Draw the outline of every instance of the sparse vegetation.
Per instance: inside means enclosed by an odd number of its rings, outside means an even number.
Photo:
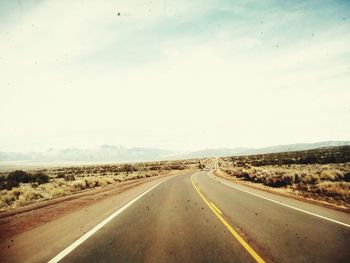
[[[339,163],[343,163],[350,162],[350,146],[341,146],[337,147],[329,147],[310,150],[302,151],[295,151],[278,153],[264,154],[241,156],[237,156],[225,158],[226,162],[228,160],[232,162],[236,166],[244,166],[248,165],[255,166],[280,165],[303,164],[322,164]]]
[[[275,188],[285,189],[295,194],[348,207],[350,207],[350,146],[335,147],[304,151],[244,156],[229,157],[220,159],[220,166],[222,171],[235,178],[243,181],[247,181],[264,185],[268,187]]]
[[[6,176],[1,176],[0,179],[0,190],[4,190],[5,189],[10,190],[15,187],[17,187],[21,184],[27,183],[40,184],[48,183],[50,179],[48,175],[47,175],[42,172],[38,172],[34,174],[31,174],[27,172],[21,170],[17,170],[10,173]]]
[[[46,169],[41,169],[33,171],[26,171],[18,170],[7,173],[4,172],[0,173],[0,211],[4,211],[44,200],[47,200],[98,187],[103,187],[112,184],[132,180],[153,177],[151,176],[171,174],[172,170],[195,169],[198,167],[198,160],[186,160],[184,161],[165,161],[128,164],[89,165],[82,166],[62,167]]]

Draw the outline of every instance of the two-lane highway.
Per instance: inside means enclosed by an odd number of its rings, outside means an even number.
[[[62,262],[255,262],[238,241],[234,239],[224,225],[217,219],[194,189],[191,180],[191,175],[172,177],[148,193],[100,230],[65,257]]]
[[[257,262],[270,261],[281,262],[350,262],[349,246],[350,242],[350,215],[308,204],[300,211],[291,207],[300,205],[293,200],[276,196],[271,194],[266,199],[266,193],[251,189],[251,193],[234,188],[233,184],[213,177],[210,173],[200,172],[196,173],[173,177],[161,183],[146,193],[78,245],[63,257],[52,258],[54,263],[58,258],[64,262]],[[333,216],[334,222],[314,215],[319,210],[329,218]],[[313,214],[308,214],[306,210],[311,210]],[[270,201],[274,199],[281,203]],[[286,206],[281,204],[286,201]]]

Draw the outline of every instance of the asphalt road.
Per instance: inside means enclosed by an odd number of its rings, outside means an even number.
[[[79,244],[60,261],[63,262],[258,262],[350,262],[350,216],[347,214],[283,197],[236,185],[215,177],[206,171],[170,178],[149,191],[113,218],[88,238]]]

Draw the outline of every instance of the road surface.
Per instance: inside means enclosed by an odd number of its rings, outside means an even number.
[[[74,248],[65,255],[54,258],[52,262],[59,260],[63,262],[265,262],[350,262],[350,215],[328,209],[229,183],[206,172],[199,172],[194,174],[173,177],[157,185]]]

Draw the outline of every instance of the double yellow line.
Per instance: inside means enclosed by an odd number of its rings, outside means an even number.
[[[229,231],[239,242],[254,259],[257,262],[261,263],[265,263],[265,262],[253,249],[233,228],[227,221],[223,218],[222,213],[213,203],[208,201],[201,192],[200,190],[196,185],[193,178],[194,175],[191,176],[191,181],[193,186],[200,196],[211,210],[224,225]]]

